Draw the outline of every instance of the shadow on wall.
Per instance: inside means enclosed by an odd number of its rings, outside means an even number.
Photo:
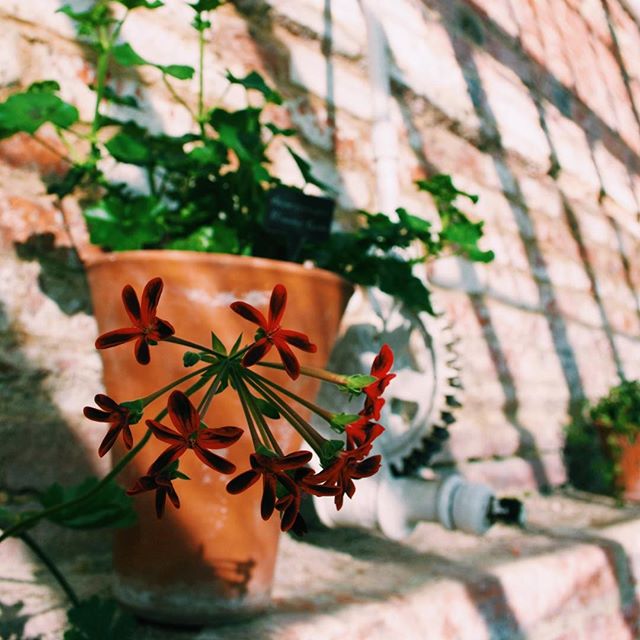
[[[32,491],[55,481],[74,482],[93,473],[91,465],[84,457],[82,444],[68,426],[50,396],[47,383],[48,379],[56,375],[55,371],[34,367],[21,351],[21,336],[16,334],[6,313],[0,304],[0,437],[2,444],[0,451],[0,487],[14,493]]]
[[[75,249],[64,246],[56,246],[54,233],[45,233],[31,235],[24,243],[15,243],[15,252],[19,258],[26,261],[37,261],[41,268],[38,277],[38,284],[42,293],[52,299],[65,314],[69,316],[79,312],[92,313],[90,294],[85,269]]]

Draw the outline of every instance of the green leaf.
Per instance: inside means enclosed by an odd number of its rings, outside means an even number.
[[[164,3],[160,0],[115,0],[119,3],[123,5],[127,8],[131,10],[141,7],[148,9],[155,9],[164,6]]]
[[[354,375],[348,376],[347,381],[344,386],[348,391],[355,394],[359,394],[365,387],[371,384],[377,380],[375,376],[360,374],[356,374]]]
[[[131,135],[125,131],[120,131],[105,144],[106,148],[113,157],[119,162],[143,166],[154,162],[156,160],[152,156],[149,146],[138,136]]]
[[[68,611],[68,619],[70,626],[64,634],[64,640],[134,640],[137,636],[137,625],[132,614],[120,608],[118,604],[113,600],[94,595],[86,600],[82,601]]]
[[[451,176],[444,174],[437,174],[426,180],[419,180],[415,182],[419,190],[431,193],[437,201],[451,203],[459,196],[467,197],[474,205],[478,200],[478,196],[467,193],[456,188],[453,183]]]
[[[326,192],[335,192],[335,190],[327,184],[315,178],[312,173],[310,163],[295,152],[287,145],[285,145],[290,154],[294,160],[304,179],[305,183],[314,185]]]
[[[56,126],[64,129],[68,128],[77,122],[79,117],[78,110],[72,105],[62,100],[51,91],[51,87],[43,91],[43,84],[36,85],[35,90],[11,95],[5,102],[0,104],[0,138],[8,137],[18,132],[23,132],[33,135],[45,122],[51,122]]]
[[[266,123],[264,126],[275,136],[279,136],[279,135],[287,137],[293,136],[297,133],[296,129],[290,128],[283,129],[272,123]]]
[[[224,0],[199,0],[195,3],[190,5],[196,12],[201,13],[201,12],[215,10],[224,3]]]
[[[236,76],[227,69],[225,77],[231,84],[237,84],[242,86],[248,90],[255,90],[262,94],[266,101],[276,104],[282,104],[282,98],[279,93],[269,86],[261,75],[255,71],[252,71],[247,75],[241,78]]]
[[[272,419],[280,419],[280,414],[276,406],[271,402],[259,397],[254,397],[254,401],[255,401],[261,413],[265,416]]]
[[[128,408],[131,414],[130,417],[129,424],[133,425],[139,423],[143,416],[144,410],[144,402],[140,399],[130,401],[126,401],[119,404],[124,407]]]
[[[136,520],[136,514],[133,509],[131,497],[127,496],[123,489],[113,482],[109,482],[93,496],[77,505],[61,509],[49,515],[48,519],[60,526],[75,529],[90,529],[106,527],[119,528],[131,526]],[[39,495],[40,504],[46,509],[77,499],[96,487],[100,481],[96,478],[91,477],[76,485],[64,488],[56,482]]]
[[[333,415],[331,419],[330,424],[331,429],[339,433],[343,433],[347,425],[352,423],[358,420],[360,416],[356,414],[339,413]]]
[[[165,205],[152,196],[133,196],[113,194],[84,209],[84,216],[89,228],[91,243],[114,250],[126,250],[141,249],[159,242],[164,236],[164,216],[166,212]]]
[[[0,529],[5,530],[19,522],[20,516],[16,513],[4,508],[0,508]]]
[[[111,51],[114,60],[120,65],[126,67],[138,66],[150,64],[149,62],[136,53],[129,43],[124,43],[119,45],[114,46]]]
[[[255,449],[256,453],[269,457],[274,457],[272,458],[278,457],[276,453],[268,448],[261,444],[258,444]]]
[[[190,367],[194,365],[200,361],[200,354],[188,351],[183,354],[183,365],[186,367]]]
[[[139,105],[137,99],[132,95],[121,96],[117,94],[113,88],[107,85],[103,89],[103,98],[114,104],[115,104],[138,109]],[[95,86],[90,88],[95,91]]]
[[[61,87],[57,81],[49,80],[43,80],[45,81],[34,82],[28,87],[27,92],[32,93],[54,93],[60,90]]]
[[[239,249],[237,232],[232,228],[227,225],[221,224],[215,225],[203,226],[185,238],[179,238],[170,242],[167,247],[172,249],[196,251],[215,253],[226,253],[237,254]]]
[[[212,330],[211,332],[211,345],[213,350],[224,355],[227,355],[226,347],[218,337]]]
[[[242,339],[243,334],[241,333],[238,337],[231,349],[230,356],[232,356],[236,354],[240,346]]]
[[[165,74],[182,80],[191,79],[195,73],[195,69],[193,67],[186,65],[170,64],[172,65],[154,65],[159,69]]]
[[[107,3],[97,2],[85,11],[76,11],[69,5],[65,5],[56,11],[65,14],[76,23],[75,27],[79,35],[88,38],[89,42],[100,50],[102,46],[97,33],[100,28],[109,26],[115,23],[115,19],[110,14],[110,9]]]
[[[335,460],[338,455],[344,448],[344,442],[340,440],[330,440],[323,442],[319,456],[320,458],[321,465],[325,468],[331,465]]]

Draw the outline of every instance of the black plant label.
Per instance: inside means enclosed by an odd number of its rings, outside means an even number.
[[[335,201],[330,198],[307,195],[295,188],[278,186],[271,193],[265,219],[265,226],[268,231],[287,235],[291,254],[288,259],[295,260],[298,253],[304,242],[320,243],[328,239],[334,214]]]

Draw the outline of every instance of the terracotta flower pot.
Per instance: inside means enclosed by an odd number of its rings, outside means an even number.
[[[636,438],[633,442],[625,436],[619,436],[617,440],[618,455],[616,469],[616,482],[622,493],[623,497],[627,500],[635,502],[640,502],[640,438]]]
[[[122,603],[140,615],[159,621],[193,624],[254,612],[269,602],[279,535],[278,514],[266,523],[260,517],[261,482],[239,495],[232,496],[224,489],[230,478],[204,466],[195,456],[184,455],[179,468],[192,479],[174,481],[182,503],[178,511],[168,504],[163,519],[156,519],[152,492],[134,498],[139,517],[135,527],[117,532],[114,551],[115,595]],[[247,257],[172,251],[138,251],[108,254],[89,260],[88,271],[96,317],[100,333],[129,324],[119,295],[124,284],[131,284],[139,295],[148,279],[161,276],[165,284],[157,315],[173,324],[178,336],[208,346],[212,328],[229,348],[242,332],[245,344],[252,338],[256,328],[231,311],[228,304],[241,298],[266,312],[271,290],[276,283],[285,284],[289,295],[283,326],[306,332],[319,349],[315,355],[298,352],[301,364],[326,365],[352,287],[335,274],[290,263]],[[118,401],[142,397],[185,374],[181,356],[185,349],[167,342],[151,348],[151,364],[142,367],[134,360],[132,344],[102,351],[106,392]],[[246,428],[244,415],[234,393],[229,389],[215,397],[205,420],[210,427],[233,425]],[[153,438],[120,477],[123,484],[129,488],[166,446]],[[282,372],[261,368],[259,372],[311,399],[317,392],[317,381],[302,376],[294,383]],[[248,432],[228,450],[216,451],[236,464],[238,473],[247,469],[252,445]],[[274,421],[274,430],[286,454],[299,448],[302,441],[288,424]],[[153,403],[144,415],[152,418],[165,406],[166,398]],[[138,440],[146,426],[142,423],[133,427]],[[196,405],[204,391],[193,395]]]

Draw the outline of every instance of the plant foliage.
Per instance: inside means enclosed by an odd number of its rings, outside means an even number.
[[[479,248],[483,223],[471,221],[456,205],[462,197],[475,204],[477,197],[457,189],[448,175],[438,175],[417,182],[417,188],[433,197],[440,220],[436,226],[400,208],[394,221],[380,213],[361,212],[361,226],[354,232],[337,231],[324,244],[306,244],[292,256],[290,238],[264,224],[271,191],[282,182],[271,171],[268,154],[271,143],[296,133],[270,122],[264,107],[283,104],[282,96],[255,70],[242,77],[227,70],[225,80],[246,90],[248,106],[230,111],[219,106],[207,107],[203,99],[204,71],[202,62],[197,70],[184,64],[159,64],[141,55],[129,42],[122,41],[122,24],[131,10],[154,10],[164,3],[152,0],[99,0],[82,12],[67,4],[59,10],[75,22],[79,37],[94,50],[97,62],[95,83],[89,86],[96,94],[95,119],[87,126],[80,123],[77,109],[61,97],[58,83],[51,81],[38,82],[0,104],[0,138],[22,132],[35,135],[46,122],[62,134],[86,140],[88,152],[82,159],[71,153],[69,173],[49,185],[50,192],[62,197],[73,193],[83,197],[84,211],[92,242],[110,251],[161,248],[257,256],[278,259],[309,260],[358,284],[378,287],[402,300],[413,311],[432,311],[428,290],[414,268],[416,264],[451,252],[482,263],[492,259],[493,253]],[[193,129],[182,135],[152,132],[142,124],[110,116],[113,105],[138,110],[140,105],[133,95],[121,95],[108,79],[114,66],[129,68],[145,67],[157,70],[162,81],[193,115]],[[105,160],[138,167],[148,182],[144,192],[108,178],[103,171]],[[190,5],[196,14],[192,24],[202,53],[212,14],[221,0],[200,0]],[[311,163],[285,144],[305,183],[329,193],[333,190],[314,175]],[[180,97],[180,89],[171,83],[190,80],[196,73],[200,89],[197,108],[190,107]],[[406,248],[418,242],[425,248],[421,258],[409,258]],[[123,12],[112,10],[117,3],[128,10],[124,18],[115,18]]]

